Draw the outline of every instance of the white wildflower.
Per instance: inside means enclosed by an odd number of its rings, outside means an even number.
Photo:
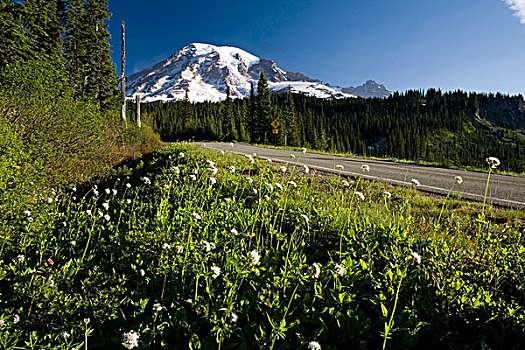
[[[63,339],[68,340],[66,339],[70,338],[70,334],[64,331],[61,336],[62,336]]]
[[[247,157],[253,165],[254,161],[255,163],[255,161],[252,155],[246,154],[245,157]]]
[[[73,246],[76,246],[77,243],[76,240],[73,240],[69,243]]]
[[[13,324],[17,324],[20,320],[20,318],[18,314],[15,314],[13,318]]]
[[[169,189],[170,188],[169,184],[164,184],[163,187],[165,189]]]
[[[361,170],[364,172],[368,172],[370,171],[370,167],[368,165],[364,164],[361,166]]]
[[[246,179],[249,183],[253,183],[253,179],[250,177],[246,177]]]
[[[489,165],[492,169],[494,169],[501,164],[499,159],[495,157],[489,157],[485,159]]]
[[[196,181],[196,175],[192,174],[188,176],[194,181]]]
[[[342,165],[338,165],[340,164],[336,165],[336,168],[340,170],[344,170],[344,166]]]
[[[306,222],[308,224],[309,223],[309,219],[307,215],[303,214],[301,214],[301,218],[302,216],[303,218]]]
[[[180,152],[179,155],[180,158],[184,158],[185,156],[183,152]]]
[[[228,197],[223,200],[227,203],[231,203],[231,199]]]
[[[275,185],[279,190],[283,190],[283,187],[280,183],[276,182]]]
[[[210,177],[210,182],[212,185],[216,184],[217,181],[216,180],[214,177]]]
[[[268,163],[272,163],[272,159],[268,158],[267,161]]]
[[[291,159],[295,159],[296,158],[294,154],[290,154]]]
[[[211,172],[212,172],[213,175],[216,175],[218,171],[219,170],[215,167],[212,167],[207,169]]]
[[[102,211],[98,210],[97,212],[98,212],[99,217],[103,217],[104,215]]]
[[[214,279],[215,279],[220,276],[221,272],[221,269],[220,268],[216,266],[212,266],[211,268],[212,272],[213,272],[211,277]]]
[[[205,250],[206,252],[210,252],[212,248],[210,243],[206,241],[201,241],[200,244]]]
[[[109,204],[110,203],[106,202],[102,204],[103,208],[106,210],[110,209],[109,208]]]
[[[196,167],[193,171],[193,172],[196,176],[199,172],[199,171]]]
[[[104,214],[104,218],[106,221],[110,221],[110,217],[107,213],[105,216]]]
[[[413,251],[410,248],[410,253],[414,259],[416,259],[419,265],[421,262],[421,256],[417,253]]]
[[[234,228],[233,227],[230,231],[232,234],[237,235],[239,234],[237,230]]]
[[[293,181],[289,181],[288,184],[289,184],[295,188],[297,188],[297,184]]]
[[[52,279],[48,281],[49,286],[52,287],[54,286],[54,279],[53,281]]]
[[[128,333],[124,333],[122,336],[122,344],[128,348],[128,349],[132,349],[138,347],[138,344],[139,334],[138,334],[133,331],[132,331]]]
[[[463,181],[462,177],[460,176],[455,176],[455,182],[459,184],[461,184]]]
[[[344,276],[345,272],[345,267],[341,265],[337,264],[335,267],[335,271],[337,275],[342,276],[340,277]]]
[[[253,265],[257,265],[259,263],[260,257],[259,253],[256,251],[251,251],[249,254],[250,264]]]
[[[413,186],[418,187],[420,186],[420,182],[416,179],[412,178],[414,179],[411,179],[411,182]]]
[[[72,191],[75,192],[77,191],[77,188],[76,187],[72,187]]]
[[[130,183],[126,183],[126,186],[128,189],[131,188],[131,184]]]
[[[236,323],[238,319],[238,315],[235,313],[231,313],[230,316],[231,321],[234,323]]]
[[[25,210],[27,211],[24,211],[24,214],[29,217],[31,216],[31,212],[29,210]]]
[[[106,194],[108,194],[108,196],[111,192],[112,191],[108,188],[105,189]]]
[[[286,172],[287,170],[288,169],[284,166],[281,166],[280,168],[282,172]]]
[[[147,177],[143,177],[141,178],[144,183],[147,184],[151,184],[151,180]]]
[[[132,202],[132,200],[130,199],[126,199],[126,203],[129,204],[133,203]]]
[[[265,185],[270,189],[268,190],[273,191],[273,185],[270,183],[265,183]]]
[[[145,271],[142,269],[141,268],[139,272],[142,277],[146,276],[145,275]]]
[[[306,174],[309,174],[310,169],[309,168],[307,165],[304,165],[304,170]]]
[[[20,254],[20,255],[17,256],[17,259],[19,262],[23,262],[25,258],[25,256]]]
[[[223,155],[226,153],[224,152],[226,151],[222,150],[219,152]]]
[[[191,214],[196,220],[201,220],[201,217],[198,213],[194,212]]]
[[[0,327],[4,327],[5,325],[5,320],[4,319],[0,319]]]
[[[258,194],[258,190],[255,188],[253,188],[253,190],[254,194]]]
[[[267,195],[264,195],[264,199],[267,201],[271,200],[269,199],[271,198]]]
[[[99,194],[98,190],[95,189],[93,192],[95,196],[98,196]]]
[[[47,202],[51,204],[53,201],[53,199],[49,197],[47,200]]]
[[[152,308],[153,312],[157,313],[158,312],[162,311],[162,307],[160,303],[155,303]]]
[[[207,162],[211,167],[215,167],[215,162],[210,160],[207,160]]]
[[[304,155],[307,151],[307,149],[306,148],[302,148],[302,152]]]
[[[354,194],[359,197],[360,200],[364,201],[365,199],[365,197],[363,193],[358,191],[355,191]]]
[[[229,166],[228,169],[231,173],[235,173],[236,169],[235,166],[231,165],[233,166]]]
[[[350,185],[348,181],[346,180],[342,180],[342,184],[346,187],[349,187]]]
[[[311,350],[321,350],[321,346],[318,342],[314,341],[310,341],[308,345],[308,349]]]
[[[251,155],[255,158],[257,157],[257,154],[255,152]]]
[[[232,149],[234,146],[233,142],[229,142],[231,143],[229,144]]]
[[[166,250],[170,250],[171,249],[171,245],[167,243],[163,243],[162,248],[162,249]]]
[[[311,267],[310,269],[311,277],[315,279],[318,279],[320,275],[321,271],[321,265],[318,263],[314,263]]]
[[[117,190],[116,189],[112,189],[113,196],[114,195],[116,195],[117,194]]]
[[[384,191],[383,194],[384,197],[387,198],[391,198],[392,196],[392,194],[390,192],[386,191]]]
[[[181,245],[177,245],[175,248],[177,254],[181,254],[182,253],[184,249]]]
[[[173,167],[173,170],[175,174],[179,175],[180,173],[180,168],[178,167]]]
[[[88,209],[87,211],[86,209],[86,214],[88,215],[92,215],[92,211]]]

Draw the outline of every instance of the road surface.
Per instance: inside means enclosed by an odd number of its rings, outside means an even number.
[[[238,144],[233,147],[228,143],[204,142],[202,146],[210,149],[223,150],[239,154],[257,154],[258,158],[267,159],[278,162],[301,165],[306,165],[312,169],[350,176],[357,176],[362,174],[365,179],[378,181],[405,186],[411,186],[411,180],[416,178],[420,183],[419,190],[446,196],[455,180],[455,176],[462,176],[463,183],[456,185],[453,192],[460,194],[462,198],[479,201],[483,201],[487,177],[486,173],[431,167],[387,161],[369,160],[338,156],[274,149]],[[508,207],[525,209],[525,178],[491,174],[487,199],[487,203]],[[371,171],[363,174],[360,167],[364,164],[369,165]],[[344,170],[337,169],[336,165],[342,165]],[[291,154],[295,156],[293,160]]]

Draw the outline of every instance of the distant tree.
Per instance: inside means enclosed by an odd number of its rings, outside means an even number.
[[[256,131],[256,135],[255,139],[259,142],[267,142],[268,132],[272,130],[270,126],[272,114],[271,113],[272,109],[271,100],[271,94],[269,88],[268,81],[263,70],[261,70],[260,77],[257,88],[256,108],[257,114],[256,126],[257,125]]]

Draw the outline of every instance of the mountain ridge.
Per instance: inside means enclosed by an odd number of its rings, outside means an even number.
[[[382,85],[370,80],[359,87],[342,88],[325,83],[301,73],[282,70],[274,60],[260,58],[239,48],[230,46],[219,46],[201,43],[192,43],[179,50],[166,59],[150,67],[128,76],[126,94],[130,97],[140,93],[146,101],[164,100],[165,101],[180,100],[188,97],[190,101],[197,102],[210,101],[215,102],[226,99],[228,87],[232,98],[242,98],[249,97],[252,84],[255,88],[262,69],[268,79],[270,90],[274,93],[284,92],[289,89],[295,93],[300,93],[321,98],[385,97],[389,96],[390,92]]]

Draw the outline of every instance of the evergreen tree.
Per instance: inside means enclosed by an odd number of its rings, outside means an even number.
[[[263,70],[261,70],[260,77],[257,88],[256,109],[256,114],[257,118],[256,122],[255,139],[258,142],[266,142],[268,137],[268,132],[271,132],[271,126],[270,126],[272,115],[271,95],[267,79]]]

